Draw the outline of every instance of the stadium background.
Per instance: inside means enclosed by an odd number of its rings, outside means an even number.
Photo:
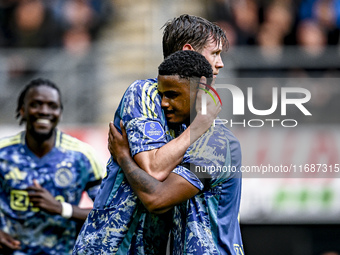
[[[271,88],[276,87],[304,87],[312,93],[312,99],[306,104],[313,117],[301,116],[301,112],[290,109],[288,118],[298,119],[299,125],[294,128],[270,127],[246,128],[236,125],[231,128],[240,140],[243,154],[243,164],[247,166],[325,164],[332,167],[340,163],[339,106],[339,53],[340,1],[336,0],[234,0],[175,0],[171,1],[159,0],[104,0],[100,1],[66,0],[1,0],[0,8],[0,137],[13,134],[21,130],[15,119],[16,100],[21,89],[31,78],[40,77],[49,78],[61,87],[65,109],[60,128],[65,131],[91,144],[96,150],[104,166],[109,156],[107,149],[107,128],[122,95],[128,85],[136,79],[155,77],[162,58],[161,44],[162,26],[166,21],[183,13],[198,15],[219,23],[227,32],[231,49],[223,55],[225,67],[219,76],[220,82],[238,85],[244,92],[251,85],[254,89],[254,106],[259,109],[268,109],[271,104]],[[339,173],[329,172],[310,175],[304,169],[302,173],[265,175],[255,174],[245,174],[240,217],[246,254],[319,255],[332,251],[340,253],[340,196]],[[234,121],[256,118],[247,111],[245,116]],[[283,119],[276,111],[272,118]],[[228,108],[230,100],[222,98]]]

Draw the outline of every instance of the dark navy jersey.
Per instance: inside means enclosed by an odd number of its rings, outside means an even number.
[[[32,153],[25,143],[25,131],[10,137],[0,139],[0,229],[8,233],[21,242],[22,250],[13,253],[16,254],[70,254],[76,238],[76,221],[65,219],[59,215],[50,214],[32,206],[29,200],[27,188],[33,185],[33,180],[37,181],[41,186],[49,191],[57,200],[75,205],[78,205],[84,190],[88,191],[89,195],[93,200],[99,189],[99,182],[102,176],[102,168],[99,162],[95,157],[92,147],[72,137],[57,130],[54,148],[47,154],[41,158]]]

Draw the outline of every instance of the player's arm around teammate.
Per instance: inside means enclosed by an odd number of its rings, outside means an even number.
[[[151,176],[140,168],[131,157],[129,149],[127,137],[124,127],[121,122],[122,136],[111,122],[110,127],[109,142],[109,148],[112,155],[121,167],[132,188],[148,210],[154,213],[163,213],[167,211],[177,204],[187,200],[198,193],[199,189],[186,180],[186,179],[175,173],[167,173],[168,177],[164,181],[160,181]],[[198,89],[198,93],[191,89],[189,79],[185,78],[177,74],[171,75],[159,75],[159,92],[162,97],[162,103],[168,122],[174,124],[179,124],[183,123],[190,126],[190,114],[196,114],[195,120],[200,120],[207,118],[207,124],[210,120],[210,126],[220,110],[220,104],[215,105],[211,99],[207,103],[208,114],[204,115],[201,112],[201,99],[204,92]],[[169,64],[181,57],[181,54],[185,56],[185,63],[191,62],[188,56],[192,55],[202,61],[197,63],[203,63],[211,70],[209,63],[200,54],[193,52],[187,52],[183,53],[179,52],[172,55],[172,59],[166,59],[163,63]],[[212,120],[206,116],[213,116]]]

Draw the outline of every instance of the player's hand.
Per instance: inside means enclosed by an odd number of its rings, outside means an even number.
[[[0,251],[4,251],[8,251],[9,254],[11,252],[7,250],[17,250],[21,249],[20,245],[20,241],[17,240],[13,238],[13,237],[6,233],[0,230]],[[2,253],[3,252],[0,252],[2,254],[6,254],[6,252]]]
[[[203,76],[202,76],[199,83],[196,100],[196,106],[195,104],[197,115],[201,117],[203,116],[206,120],[212,124],[212,122],[218,115],[221,110],[221,104],[219,99],[215,92],[211,89],[215,89],[214,86],[214,80],[210,86],[207,83],[207,79]],[[206,101],[206,103],[203,102]]]
[[[62,208],[61,203],[55,199],[49,191],[44,188],[35,180],[33,180],[34,185],[27,188],[29,195],[30,202],[32,203],[34,207],[37,207],[43,210],[53,214],[61,214]]]
[[[120,125],[122,132],[122,134],[118,131],[112,122],[111,121],[109,125],[108,144],[108,148],[110,152],[113,157],[118,163],[119,165],[120,160],[124,158],[125,157],[131,157],[127,135],[124,127],[122,121],[120,121]]]
[[[221,105],[219,100],[216,94],[208,87],[204,85],[207,82],[205,77],[201,77],[200,82],[197,93],[196,102],[196,106],[195,104],[197,114],[190,126],[191,130],[191,139],[195,140],[211,127],[211,126],[221,110]]]

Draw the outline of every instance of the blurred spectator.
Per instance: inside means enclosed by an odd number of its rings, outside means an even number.
[[[11,17],[15,9],[16,5],[16,1],[12,0],[0,0],[0,47],[6,46],[10,44],[10,41],[12,37],[10,29],[10,23]]]
[[[311,19],[318,23],[327,33],[327,43],[330,45],[334,45],[339,43],[339,38],[340,32],[339,34],[340,22],[340,0],[303,0],[300,7],[299,14],[300,22],[307,19]]]
[[[21,47],[33,48],[50,47],[60,45],[60,34],[58,30],[57,24],[51,15],[49,11],[43,4],[41,0],[24,0],[22,1],[14,1],[2,7],[3,12],[8,12],[6,16],[1,21],[6,32],[4,36],[3,45],[0,46],[10,47],[14,47],[18,48]]]
[[[71,28],[64,32],[63,37],[63,45],[66,50],[71,53],[75,55],[81,55],[87,52],[87,51],[91,45],[91,36],[87,29],[74,27]]]
[[[94,12],[85,0],[72,0],[64,3],[63,8],[63,13],[65,25],[63,39],[63,45],[65,49],[72,53],[76,54],[80,54],[87,51],[90,46],[92,37],[91,35],[91,31],[95,25],[96,22],[94,17]]]
[[[294,40],[293,27],[295,18],[293,8],[284,1],[272,1],[263,11],[263,22],[261,26],[269,23],[270,24],[277,29],[282,38],[281,45],[285,44],[289,45],[294,44]]]
[[[96,39],[100,30],[107,22],[112,14],[113,9],[112,0],[103,0],[99,1],[89,0],[0,0],[0,47],[5,48],[65,48],[69,53],[81,56],[86,55],[91,46],[92,42]],[[13,51],[7,55],[7,67],[10,78],[23,77],[26,75],[32,75],[38,70],[32,63],[32,58],[39,57],[25,53]]]
[[[47,4],[60,24],[62,24],[64,31],[77,27],[77,30],[79,27],[86,28],[89,32],[92,39],[96,39],[97,35],[100,30],[109,20],[113,13],[113,0],[103,0],[99,1],[95,0],[48,0]]]
[[[312,58],[319,57],[324,51],[326,47],[327,43],[326,33],[325,32],[321,26],[317,23],[311,20],[304,20],[298,24],[296,37],[297,39],[297,44],[300,45],[305,53]]]
[[[259,23],[258,10],[258,6],[255,0],[246,0],[242,1],[233,1],[232,8],[233,19],[235,23],[235,27],[237,34],[238,40],[237,38],[237,43],[241,45],[247,44],[250,45],[254,44],[256,34],[258,30]]]
[[[302,63],[322,63],[328,53],[327,52],[327,35],[323,27],[316,22],[312,20],[305,20],[300,22],[299,21],[296,31],[296,35],[297,45],[299,46],[299,50],[295,56],[297,61],[296,62],[302,61]],[[300,69],[294,71],[304,72],[306,76],[314,77],[318,77],[325,76],[330,69],[329,67],[325,66],[321,66],[316,65],[315,67],[309,66],[297,68]]]
[[[87,34],[84,38],[80,43],[80,48],[84,48],[84,40],[88,40],[88,43],[95,39],[100,30],[107,22],[109,17],[112,13],[112,1],[108,0],[98,1],[76,0],[57,0],[53,1],[31,0],[8,0],[0,2],[0,11],[1,15],[0,24],[0,47],[10,47],[33,48],[70,46],[69,40],[64,41],[65,37],[69,38],[69,30],[73,34],[78,33]]]
[[[339,253],[335,251],[326,251],[328,252],[324,252],[320,255],[339,255]]]
[[[226,30],[226,28],[230,31],[233,37],[233,41],[238,45],[250,45],[254,44],[255,40],[255,36],[258,28],[259,17],[258,16],[258,6],[256,1],[254,0],[230,1],[226,0],[215,0],[209,3],[210,19]]]
[[[211,20],[218,22],[228,22],[232,21],[231,16],[231,10],[230,1],[222,0],[212,0],[208,5],[207,7],[209,8],[210,16],[211,16],[210,19]]]
[[[220,21],[215,23],[224,30],[228,37],[227,36],[228,42],[228,49],[229,49],[234,45],[236,45],[237,41],[237,34],[233,25],[226,21]]]
[[[0,7],[2,12],[6,13],[1,20],[2,28],[0,37],[4,38],[0,42],[0,47],[15,48],[43,48],[60,46],[61,42],[60,38],[61,32],[58,28],[58,25],[51,15],[48,9],[43,4],[42,0],[23,0],[21,1],[4,1]],[[7,59],[9,76],[12,78],[33,74],[35,72],[30,65],[31,59],[32,56],[26,56],[14,51],[11,55],[9,55]]]
[[[266,58],[267,62],[270,62],[277,61],[281,58],[282,52],[282,47],[284,38],[284,34],[283,30],[279,29],[275,23],[270,22],[266,22],[261,26],[257,35],[256,41],[257,43],[260,47],[261,54],[265,60]]]

